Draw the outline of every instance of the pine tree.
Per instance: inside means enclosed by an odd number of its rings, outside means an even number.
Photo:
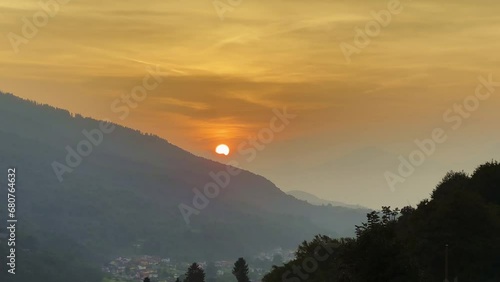
[[[248,275],[249,271],[249,268],[246,262],[243,258],[239,258],[235,263],[234,266],[232,274],[233,272],[233,274],[236,278],[238,282],[250,282]]]
[[[205,275],[204,271],[197,263],[193,263],[189,268],[186,274],[186,278],[185,278],[184,282],[205,282]]]

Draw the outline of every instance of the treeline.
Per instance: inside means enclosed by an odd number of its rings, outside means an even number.
[[[445,281],[445,258],[448,253],[448,280],[464,282],[500,282],[500,164],[496,161],[479,166],[471,176],[461,171],[448,173],[432,194],[430,199],[422,201],[416,208],[406,207],[401,210],[383,206],[382,211],[369,213],[366,222],[356,228],[356,237],[351,239],[333,239],[326,236],[316,236],[311,242],[303,242],[296,252],[296,258],[282,266],[274,266],[272,271],[264,277],[263,282],[297,282],[301,281],[320,282],[419,282]]]
[[[188,269],[184,277],[177,278],[175,282],[215,282],[216,280],[217,273],[213,264],[207,265],[206,272],[198,263],[193,263]],[[232,273],[238,282],[250,282],[249,275],[249,268],[247,262],[243,258],[239,258],[234,264],[232,271]],[[143,282],[151,282],[150,277],[146,277]]]

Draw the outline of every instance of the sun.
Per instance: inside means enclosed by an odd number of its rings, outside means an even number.
[[[225,156],[229,155],[230,151],[230,149],[227,145],[223,144],[217,146],[215,151],[217,152],[215,153],[222,155],[227,155]]]

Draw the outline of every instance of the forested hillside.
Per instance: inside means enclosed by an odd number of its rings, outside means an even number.
[[[54,161],[67,166],[68,146],[75,150],[77,145],[89,138],[81,132],[100,128],[100,122],[45,105],[40,105],[2,92],[0,96],[0,172],[12,167],[17,168],[17,214],[19,221],[19,231],[32,236],[40,253],[55,249],[64,242],[75,248],[76,259],[91,262],[96,266],[116,256],[146,254],[190,260],[220,259],[253,254],[278,247],[291,248],[302,240],[320,232],[334,236],[354,234],[354,224],[361,222],[367,210],[338,207],[318,207],[296,199],[284,193],[264,177],[245,171],[231,178],[229,185],[203,209],[190,216],[188,225],[178,206],[185,204],[193,207],[194,187],[201,188],[213,181],[209,173],[228,170],[226,165],[198,157],[158,137],[116,125],[113,132],[105,135],[101,143],[93,147],[91,154],[83,157],[80,164],[72,168],[59,179],[54,169]],[[6,193],[1,193],[0,201],[6,202]],[[1,209],[0,216],[5,219],[5,210]],[[35,250],[26,247],[27,253]]]
[[[301,281],[322,282],[326,281],[351,282],[420,282],[443,281],[444,277],[446,245],[448,245],[449,261],[449,281],[474,282],[491,282],[500,281],[500,162],[490,162],[480,166],[471,176],[461,172],[454,172],[447,174],[434,191],[430,199],[422,201],[416,208],[406,207],[400,210],[384,207],[381,212],[370,212],[365,223],[357,227],[355,239],[336,239],[326,236],[317,236],[311,241],[303,243],[296,252],[296,259],[283,266],[276,267],[265,277],[264,282]]]

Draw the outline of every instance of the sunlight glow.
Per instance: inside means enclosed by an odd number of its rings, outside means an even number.
[[[222,144],[218,146],[217,145],[216,152],[217,154],[226,155],[226,156],[229,155],[230,151],[230,149],[227,145],[223,144]]]

